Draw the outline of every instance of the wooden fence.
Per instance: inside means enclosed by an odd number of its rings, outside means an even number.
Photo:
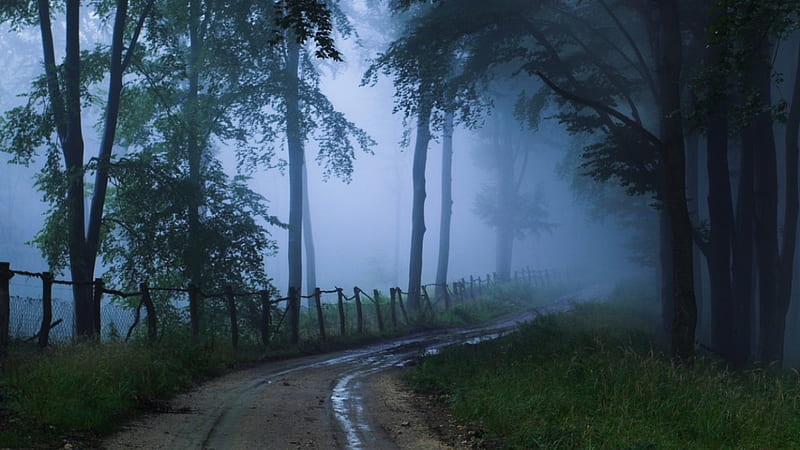
[[[384,332],[387,327],[396,328],[404,323],[408,324],[410,319],[403,299],[409,294],[398,287],[390,287],[388,301],[378,289],[374,289],[371,295],[357,286],[353,288],[353,296],[346,296],[342,288],[327,290],[317,288],[309,295],[303,296],[293,287],[286,298],[271,298],[269,290],[237,292],[229,286],[219,293],[205,293],[192,284],[185,288],[150,287],[147,282],[140,282],[138,292],[124,292],[107,288],[100,277],[90,283],[93,289],[92,316],[94,335],[99,336],[101,332],[101,306],[104,294],[121,298],[138,297],[138,305],[134,310],[134,319],[126,334],[126,341],[140,323],[142,307],[146,312],[146,331],[148,339],[156,339],[159,331],[158,317],[152,297],[153,292],[165,292],[188,296],[188,309],[191,334],[196,338],[201,334],[201,312],[204,299],[223,299],[228,317],[231,343],[234,348],[238,348],[240,335],[237,314],[237,298],[258,297],[260,311],[259,330],[261,342],[264,346],[269,346],[272,339],[280,330],[291,300],[313,299],[319,339],[328,339],[331,327],[342,336],[353,333],[347,323],[347,304],[351,302],[355,307],[355,334],[366,333],[365,299],[372,304],[373,316],[377,331]],[[5,355],[11,341],[9,331],[11,298],[10,281],[15,275],[42,279],[42,318],[38,333],[26,340],[36,340],[40,347],[48,347],[50,330],[61,324],[62,320],[53,321],[52,310],[52,286],[56,284],[73,286],[80,283],[71,281],[57,280],[48,272],[35,273],[11,269],[10,263],[0,261],[0,355]],[[447,310],[456,304],[476,299],[488,293],[499,280],[496,274],[487,274],[485,278],[472,276],[443,285],[429,284],[421,286],[420,313],[432,313],[437,310]],[[564,278],[564,274],[558,271],[542,270],[536,271],[526,268],[514,273],[512,279],[533,286],[549,285]],[[283,303],[287,304],[276,324],[273,319],[273,308]],[[443,287],[441,298],[432,299],[428,292],[428,287]],[[330,320],[326,321],[326,312],[335,304],[336,325],[331,326]],[[322,301],[322,294],[336,294],[336,303],[326,303]]]

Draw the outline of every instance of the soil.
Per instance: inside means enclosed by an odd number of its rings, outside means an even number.
[[[331,392],[336,381],[342,377],[343,364],[313,366],[314,361],[310,361],[312,367],[288,368],[289,362],[267,365],[235,372],[209,382],[190,392],[177,396],[161,408],[161,412],[149,414],[132,422],[121,431],[99,444],[102,449],[318,449],[351,448],[346,433],[337,422],[331,403]],[[361,449],[468,449],[481,448],[480,433],[456,422],[444,404],[435,398],[417,394],[406,387],[401,377],[408,367],[391,367],[365,376],[353,387],[354,395],[359,395],[366,419],[356,425],[360,429]]]

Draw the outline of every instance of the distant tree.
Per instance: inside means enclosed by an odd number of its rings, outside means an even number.
[[[419,26],[429,20],[428,14],[433,10],[429,5],[417,5],[413,2],[392,2],[396,15],[406,17],[405,28],[384,52],[380,53],[364,76],[364,82],[376,84],[379,74],[391,77],[395,90],[395,112],[403,113],[405,122],[414,117],[416,122],[412,176],[413,183],[412,226],[409,266],[408,303],[411,310],[418,310],[420,306],[423,244],[426,229],[424,211],[426,195],[426,182],[425,175],[428,148],[433,132],[441,128],[450,113],[467,123],[473,122],[481,106],[469,84],[460,82],[461,75],[454,72],[459,61],[460,42],[450,42],[446,45],[432,45],[438,31]],[[446,265],[440,262],[438,273],[445,274]],[[446,216],[449,205],[444,205],[442,214]],[[437,283],[441,283],[441,274],[437,279]],[[445,241],[450,234],[444,233]]]
[[[528,234],[537,234],[550,231],[555,225],[547,221],[548,213],[546,209],[545,200],[540,191],[529,193],[523,191],[523,182],[527,180],[533,144],[529,134],[524,132],[520,123],[513,118],[513,105],[508,98],[495,99],[493,112],[487,125],[481,131],[485,141],[481,149],[485,154],[482,159],[491,161],[485,166],[493,171],[493,182],[477,195],[475,206],[476,212],[483,221],[496,230],[496,260],[495,271],[499,280],[510,280],[512,272],[512,261],[514,241]]]
[[[317,141],[318,150],[315,160],[322,165],[325,178],[334,176],[349,182],[352,175],[356,147],[370,154],[375,142],[363,131],[338,111],[320,89],[320,73],[311,56],[327,56],[317,51],[311,54],[311,49],[303,44],[293,30],[288,29],[278,47],[276,58],[268,63],[271,70],[275,70],[275,77],[264,81],[269,88],[271,97],[258,108],[243,115],[243,119],[260,127],[262,135],[270,138],[284,136],[285,140],[277,139],[261,148],[254,151],[247,146],[239,154],[240,161],[249,171],[265,163],[269,166],[278,147],[284,144],[288,154],[289,191],[290,198],[288,230],[289,236],[287,253],[289,270],[289,289],[295,289],[298,294],[302,292],[302,259],[303,225],[304,220],[308,221],[307,250],[312,251],[310,237],[310,216],[304,219],[305,202],[304,198],[305,146],[307,141]],[[349,22],[334,2],[321,2],[332,17],[329,32],[336,31],[346,37],[351,32]],[[291,342],[299,340],[299,297],[290,300],[288,320]],[[338,61],[338,56],[330,58]]]

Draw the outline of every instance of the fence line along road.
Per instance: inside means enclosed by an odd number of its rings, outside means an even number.
[[[267,346],[277,336],[289,307],[285,307],[276,325],[272,322],[273,308],[295,300],[299,303],[301,298],[314,299],[316,338],[323,340],[328,338],[330,330],[338,329],[338,335],[345,336],[354,324],[348,324],[348,308],[351,322],[353,313],[348,305],[351,301],[355,308],[355,328],[358,335],[366,332],[365,310],[370,309],[378,332],[384,332],[388,326],[384,321],[387,308],[391,328],[397,328],[402,322],[409,324],[409,319],[403,298],[409,294],[398,287],[389,288],[388,304],[379,289],[373,289],[372,295],[356,286],[351,297],[346,296],[340,287],[328,290],[317,288],[309,295],[301,296],[298,289],[291,288],[287,297],[271,298],[275,288],[252,291],[238,292],[229,286],[220,292],[213,293],[205,292],[191,284],[186,287],[150,287],[147,282],[140,282],[138,291],[126,292],[106,287],[102,277],[90,282],[76,282],[68,280],[57,280],[50,272],[31,272],[11,269],[10,262],[0,262],[0,355],[6,355],[10,342],[11,303],[10,280],[17,275],[42,280],[41,318],[37,333],[21,340],[28,341],[36,340],[40,347],[49,346],[51,329],[63,324],[64,318],[53,320],[53,305],[52,288],[54,284],[71,286],[78,285],[91,285],[93,289],[92,306],[92,318],[94,335],[98,340],[102,334],[101,309],[104,294],[124,299],[138,297],[139,301],[133,312],[133,319],[125,335],[127,341],[141,321],[141,311],[144,307],[148,339],[158,339],[159,324],[158,304],[153,299],[153,293],[169,297],[164,300],[173,307],[182,293],[188,300],[188,309],[191,334],[196,338],[201,335],[202,326],[206,324],[207,332],[215,333],[215,327],[229,330],[231,346],[238,349],[240,334],[240,321],[237,300],[257,298],[256,302],[243,305],[247,314],[258,308],[258,316],[252,329],[260,334],[261,344]],[[421,313],[432,313],[436,310],[447,310],[455,303],[478,299],[500,281],[497,274],[487,274],[485,278],[472,276],[443,284],[427,284],[420,287]],[[512,280],[524,282],[532,286],[544,286],[567,278],[563,272],[548,270],[532,270],[527,267],[514,272]],[[222,301],[228,321],[214,323],[214,310],[204,311],[213,305],[212,301]],[[427,287],[441,287],[442,298],[431,299]],[[336,294],[336,302],[326,303],[322,301],[322,294]],[[369,308],[365,307],[362,296],[372,302]],[[337,310],[335,314],[329,311],[334,303]],[[311,330],[308,337],[314,337]]]

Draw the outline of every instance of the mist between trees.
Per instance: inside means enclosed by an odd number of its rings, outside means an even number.
[[[201,292],[272,292],[269,298],[289,298],[285,321],[297,331],[301,320],[301,297],[312,295],[316,286],[342,282],[404,287],[410,312],[424,310],[423,277],[443,286],[451,273],[496,272],[500,280],[512,278],[511,267],[566,267],[604,280],[629,276],[650,277],[661,291],[662,324],[676,359],[691,359],[700,345],[739,367],[758,361],[780,364],[800,360],[800,348],[789,345],[800,331],[795,259],[798,222],[798,127],[800,123],[798,1],[680,0],[651,1],[481,0],[284,0],[273,2],[182,0],[121,0],[88,4],[21,1],[0,3],[0,49],[7,64],[0,68],[0,148],[7,155],[0,200],[15,211],[0,226],[3,259],[44,272],[70,275],[77,334],[94,335],[93,282],[101,276],[110,290],[137,293],[142,279],[159,286],[195,286]],[[446,298],[446,291],[434,289],[433,298]]]

